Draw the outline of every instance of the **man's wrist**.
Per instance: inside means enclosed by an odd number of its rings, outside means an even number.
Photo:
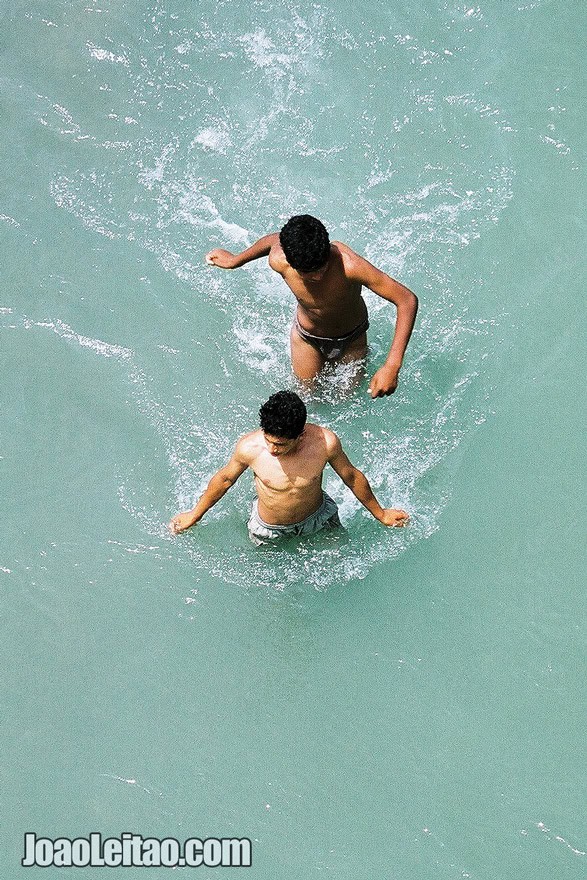
[[[191,512],[190,513],[190,523],[188,527],[192,528],[191,527],[196,524],[200,521],[203,515],[204,514],[198,514],[195,510]]]
[[[377,520],[381,522],[383,515],[384,511],[379,502],[375,501],[375,503],[371,505],[367,508],[373,517]]]

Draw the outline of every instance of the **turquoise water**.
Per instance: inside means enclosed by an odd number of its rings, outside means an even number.
[[[584,126],[581,116],[584,4],[546,0],[424,4],[228,3],[44,2],[33,6],[14,0],[1,11],[2,186],[0,204],[3,281],[1,297],[3,539],[0,558],[3,616],[1,876],[20,878],[23,834],[81,837],[92,831],[178,837],[251,837],[254,878],[524,878],[577,878],[585,873],[585,754],[584,453]],[[311,418],[333,427],[384,503],[409,509],[413,523],[402,532],[381,529],[330,473],[325,486],[340,505],[346,538],[318,535],[295,548],[263,553],[249,545],[245,524],[253,488],[247,475],[190,534],[172,539],[164,525],[175,511],[191,505],[271,392],[292,385],[286,352],[292,297],[262,260],[232,274],[208,268],[202,256],[215,245],[239,250],[299,211],[316,214],[331,232],[417,292],[422,307],[395,397],[372,402],[363,390],[341,404],[339,374],[308,402]],[[390,345],[391,309],[368,293],[372,372]],[[102,877],[100,869],[82,868],[75,876]]]

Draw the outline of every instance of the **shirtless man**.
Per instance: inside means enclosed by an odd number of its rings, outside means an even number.
[[[253,470],[258,498],[254,501],[248,525],[249,536],[255,545],[265,544],[286,536],[311,534],[325,528],[340,527],[337,505],[322,489],[322,474],[328,462],[373,517],[386,526],[404,526],[410,518],[404,510],[382,508],[375,497],[364,474],[352,465],[343,450],[339,439],[331,430],[306,422],[306,407],[298,395],[289,391],[280,391],[269,398],[259,411],[261,428],[240,438],[230,461],[212,477],[206,490],[192,510],[176,515],[168,525],[175,534],[185,531],[198,522],[209,509],[219,501],[248,467]]]
[[[322,223],[308,214],[291,217],[280,232],[264,236],[249,248],[236,255],[222,249],[214,249],[205,256],[208,264],[227,269],[237,268],[251,261],[269,255],[269,266],[280,274],[299,302],[291,333],[291,359],[295,375],[304,382],[311,382],[328,362],[350,362],[364,359],[367,349],[366,331],[369,325],[366,306],[361,296],[363,284],[384,299],[394,303],[397,309],[396,327],[390,351],[386,360],[370,380],[369,392],[373,398],[391,395],[397,388],[399,371],[414,324],[418,306],[417,297],[407,288],[371,264],[338,240],[330,243],[328,233]]]

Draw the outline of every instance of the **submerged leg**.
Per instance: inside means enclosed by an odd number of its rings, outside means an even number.
[[[362,360],[366,357],[367,351],[367,333],[363,333],[348,346],[339,360],[340,363],[349,363]]]
[[[337,362],[337,364],[354,365],[355,367],[354,373],[348,377],[348,386],[345,381],[345,387],[344,392],[345,396],[353,392],[363,380],[365,376],[365,360],[367,353],[367,334],[365,332],[350,344],[342,356]]]
[[[301,338],[294,326],[292,326],[290,335],[291,359],[293,371],[297,378],[311,388],[314,379],[318,376],[325,364],[325,360],[318,350]]]

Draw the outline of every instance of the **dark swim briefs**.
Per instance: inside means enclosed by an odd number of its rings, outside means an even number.
[[[294,320],[294,327],[301,338],[319,351],[326,360],[336,360],[341,357],[352,342],[368,330],[369,324],[368,318],[365,318],[356,328],[346,335],[339,337],[327,337],[315,336],[304,329],[300,324],[296,313]]]

